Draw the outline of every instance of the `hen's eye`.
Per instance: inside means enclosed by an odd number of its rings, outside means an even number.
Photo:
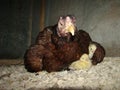
[[[60,25],[63,25],[61,22]]]

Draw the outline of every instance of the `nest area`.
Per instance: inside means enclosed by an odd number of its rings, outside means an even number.
[[[42,71],[37,74],[38,73],[33,73],[27,72],[23,65],[4,65],[0,66],[0,90],[119,90],[120,88],[120,57],[105,57],[102,63],[99,64],[95,66],[93,66],[88,70],[79,70],[71,71],[73,70],[67,71],[66,70],[64,71],[48,73],[46,71]]]

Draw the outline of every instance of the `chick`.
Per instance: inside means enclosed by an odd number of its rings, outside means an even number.
[[[83,54],[80,58],[80,59],[72,63],[69,67],[69,69],[74,70],[88,69],[90,68],[92,64],[90,58],[89,60],[89,55],[87,54]]]
[[[89,55],[90,60],[93,56],[97,48],[97,47],[94,43],[90,43],[89,48],[88,46],[89,54]]]

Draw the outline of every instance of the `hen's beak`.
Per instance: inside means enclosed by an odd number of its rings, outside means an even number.
[[[73,37],[75,33],[75,26],[73,25],[69,25],[71,26],[68,26],[66,30],[68,31],[66,32],[70,32],[72,35]]]

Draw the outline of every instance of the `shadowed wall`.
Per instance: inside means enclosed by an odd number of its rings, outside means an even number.
[[[14,59],[23,58],[24,54],[26,50],[30,45],[32,43],[34,43],[34,41],[37,35],[40,30],[40,0],[35,0],[33,3],[33,0],[1,0],[0,3],[0,22],[0,59]]]

